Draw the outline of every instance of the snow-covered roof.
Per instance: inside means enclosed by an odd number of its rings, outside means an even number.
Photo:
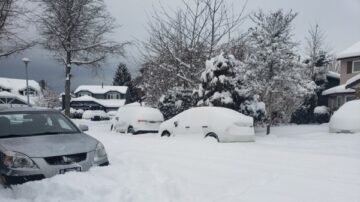
[[[356,82],[360,81],[360,74],[357,75],[349,79],[346,83],[346,87],[349,88],[349,86],[350,86]]]
[[[89,96],[85,95],[87,96],[83,96],[76,98],[72,98],[71,101],[92,101],[101,105],[105,107],[112,108],[116,108],[124,106],[126,101],[125,99],[112,99],[108,100],[102,99],[97,99],[93,97]]]
[[[0,98],[12,99],[16,99],[24,103],[28,103],[27,102],[24,98],[23,96],[20,96],[16,94],[11,93],[6,91],[2,91],[1,93],[0,91]]]
[[[81,91],[88,91],[94,94],[104,94],[111,91],[120,92],[118,93],[126,94],[128,87],[126,86],[109,86],[103,85],[105,86],[99,85],[81,85],[73,92],[76,93],[77,93]]]
[[[337,59],[342,59],[347,58],[360,56],[360,41],[358,41],[358,42],[354,44],[348,48],[341,52],[337,55]]]
[[[351,93],[355,92],[355,90],[347,88],[346,89],[346,84],[342,84],[344,85],[341,85],[331,88],[327,90],[323,91],[322,95],[329,95],[333,94],[346,93]]]
[[[0,87],[11,90],[11,92],[13,92],[26,89],[26,80],[24,79],[17,79],[0,77]],[[29,87],[34,89],[35,90],[40,91],[41,89],[39,83],[33,80],[28,80],[28,83]]]
[[[332,78],[339,79],[340,79],[340,73],[335,72],[331,71],[328,71],[327,76]]]

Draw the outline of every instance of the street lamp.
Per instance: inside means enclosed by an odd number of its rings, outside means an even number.
[[[30,63],[30,59],[26,58],[24,58],[21,60],[25,63],[26,77],[26,87],[27,101],[27,105],[30,106],[29,96],[29,92],[28,79],[28,64]]]

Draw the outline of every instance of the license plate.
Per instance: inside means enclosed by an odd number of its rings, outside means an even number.
[[[62,169],[58,172],[61,174],[64,174],[68,172],[81,172],[81,167],[73,167],[75,168],[70,168]]]

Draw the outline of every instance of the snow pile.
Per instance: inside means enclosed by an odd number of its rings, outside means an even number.
[[[360,56],[360,41],[356,43],[351,46],[345,50],[341,52],[337,55],[337,59],[340,59],[352,57]]]
[[[100,119],[105,119],[109,118],[109,115],[105,112],[101,110],[88,110],[84,112],[82,116],[82,119],[92,119],[96,116],[100,117]]]
[[[329,108],[325,106],[317,106],[319,107],[315,107],[314,112],[314,114],[329,114]]]
[[[113,91],[118,92],[122,94],[126,94],[128,87],[126,86],[110,86],[92,85],[81,85],[73,92],[76,93],[77,93],[81,91],[86,91],[90,92],[94,94],[104,94],[108,92]]]
[[[330,130],[330,132],[343,132],[347,133],[352,132],[360,132],[360,100],[354,100],[344,104],[344,105],[337,110],[331,118],[329,126]]]

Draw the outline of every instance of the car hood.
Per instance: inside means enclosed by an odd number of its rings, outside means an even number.
[[[65,155],[71,154],[82,153],[91,151],[95,149],[98,142],[97,140],[85,134],[81,133],[74,134],[68,134],[48,135],[36,136],[22,137],[12,138],[0,139],[0,147],[8,151],[13,151],[22,153],[30,157],[45,157]]]

